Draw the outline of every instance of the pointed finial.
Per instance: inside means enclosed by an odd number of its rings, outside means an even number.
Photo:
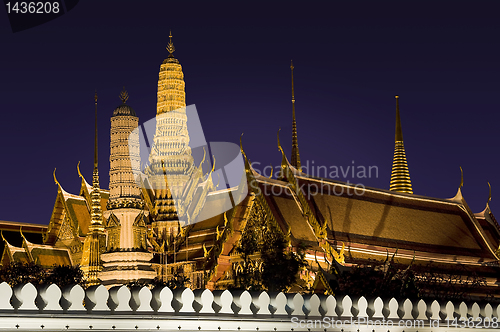
[[[459,188],[462,188],[463,186],[463,170],[461,166],[460,165],[461,179]]]
[[[210,173],[213,173],[215,169],[216,162],[215,155],[212,156],[213,160],[213,163],[212,168]]]
[[[81,172],[79,167],[80,163],[80,161],[78,161],[77,168],[77,170],[79,177],[83,179],[83,176]]]
[[[97,170],[98,166],[98,141],[97,122],[97,102],[98,98],[97,96],[97,92],[95,92],[95,132],[94,159],[94,171]]]
[[[291,67],[290,65],[291,70],[292,104],[292,146],[291,161],[291,165],[297,169],[297,170],[301,171],[301,164],[298,143],[297,128],[296,121],[295,108],[294,85],[294,80],[293,71],[294,67],[291,59]]]
[[[290,65],[291,71],[291,75],[292,93],[292,100],[293,114],[293,118],[295,122],[295,106],[294,89],[293,71],[294,67],[293,64],[293,60],[291,60],[291,67]]]
[[[123,85],[123,89],[120,94],[120,99],[122,100],[123,104],[125,104],[129,97],[128,93]]]
[[[206,157],[206,150],[204,146],[203,149],[204,154],[201,162],[199,166],[200,170],[202,166],[205,161]]]
[[[280,143],[280,139],[279,134],[281,129],[280,127],[277,133],[277,142],[279,151],[281,151],[284,156],[284,152]]]
[[[246,155],[243,149],[242,144],[242,138],[244,134],[243,132],[240,137],[240,150],[244,158],[246,159]]]
[[[395,141],[403,141],[403,136],[402,132],[400,116],[399,107],[399,96],[397,95],[395,96],[396,100],[396,128]]]
[[[174,57],[173,54],[173,53],[175,50],[175,48],[172,41],[172,37],[171,30],[170,31],[169,38],[169,42],[166,48],[169,53],[169,56],[167,57]]]
[[[489,194],[487,203],[488,205],[491,200],[492,195],[491,192],[491,186],[489,182],[488,181],[489,190]]]
[[[21,225],[19,230],[21,237],[22,235],[23,240],[26,241],[26,239],[22,231],[22,227]]]
[[[58,181],[56,177],[56,168],[54,168],[53,175],[54,180],[56,185],[60,186],[60,183]]]

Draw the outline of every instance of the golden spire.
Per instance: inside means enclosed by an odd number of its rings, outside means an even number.
[[[395,143],[395,147],[393,163],[391,176],[390,189],[392,191],[402,192],[407,193],[413,194],[410,176],[406,159],[406,155],[403,142],[403,136],[401,126],[400,114],[399,109],[399,96],[395,96],[396,100],[396,120]]]
[[[91,197],[91,224],[96,226],[98,229],[102,228],[102,220],[103,220],[101,204],[101,197],[99,180],[98,165],[98,139],[97,116],[97,103],[98,97],[96,92],[94,97],[95,103],[95,126],[94,149],[94,164],[93,177]]]
[[[96,172],[98,167],[98,158],[97,141],[98,137],[97,130],[97,102],[98,98],[96,90],[95,92],[95,97],[94,95],[95,105],[95,137],[94,144],[95,142],[94,151],[94,172]]]
[[[298,145],[297,132],[295,112],[295,107],[294,88],[293,71],[294,67],[293,65],[293,61],[291,61],[291,72],[292,94],[292,119],[293,117],[292,124],[292,144],[291,165],[294,167],[298,170],[301,171],[301,164]]]
[[[174,58],[173,53],[175,50],[175,48],[172,41],[172,37],[171,30],[170,31],[169,38],[169,42],[166,48],[168,50],[169,54],[168,58]]]
[[[87,285],[94,285],[99,283],[98,275],[102,268],[101,263],[100,255],[104,248],[105,242],[105,238],[103,222],[103,218],[101,204],[101,197],[99,181],[98,166],[98,155],[97,114],[97,102],[98,98],[96,92],[94,97],[95,105],[95,126],[94,149],[94,166],[90,208],[91,222],[88,232],[85,239],[82,255],[81,265]]]

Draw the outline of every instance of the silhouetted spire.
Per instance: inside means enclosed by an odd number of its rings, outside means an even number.
[[[94,172],[97,170],[98,166],[98,143],[97,124],[97,101],[98,99],[97,92],[95,92],[94,101],[95,99],[95,132],[94,158]]]
[[[296,124],[295,107],[294,88],[293,71],[294,67],[293,65],[293,61],[291,61],[291,71],[292,93],[292,119],[293,117],[292,124],[292,146],[291,161],[291,165],[297,169],[297,170],[301,171],[301,164],[299,150],[298,146],[297,129]]]

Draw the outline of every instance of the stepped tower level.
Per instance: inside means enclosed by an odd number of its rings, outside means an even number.
[[[152,269],[150,261],[154,256],[147,249],[147,224],[149,211],[145,209],[145,203],[141,197],[141,192],[133,174],[137,174],[140,168],[139,139],[137,128],[139,120],[134,110],[127,104],[128,94],[124,88],[120,95],[122,103],[115,109],[111,118],[110,140],[110,195],[104,215],[107,221],[106,228],[108,234],[106,250],[102,255],[103,267],[99,277],[104,285],[124,284],[136,281],[150,281],[156,276],[156,272]]]

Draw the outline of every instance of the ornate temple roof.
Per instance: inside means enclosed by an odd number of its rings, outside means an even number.
[[[49,269],[55,265],[72,265],[72,262],[69,251],[65,248],[55,248],[52,246],[32,243],[30,240],[34,241],[41,242],[41,234],[36,234],[32,233],[33,229],[33,225],[26,225],[25,232],[22,232],[20,227],[16,232],[8,230],[4,232],[2,229],[2,241],[3,249],[0,264],[5,265],[11,262],[26,263],[35,263]]]
[[[338,181],[310,176],[295,169],[289,162],[281,149],[283,155],[282,170],[285,175],[278,179],[272,179],[262,176],[252,169],[245,155],[248,187],[253,189],[241,204],[232,210],[231,237],[216,236],[227,241],[219,245],[220,240],[208,239],[218,251],[212,249],[206,243],[206,251],[210,252],[207,259],[218,267],[213,269],[211,282],[218,282],[228,267],[219,265],[232,254],[230,249],[238,240],[232,238],[245,232],[245,222],[240,222],[239,216],[248,216],[253,213],[251,201],[257,202],[266,217],[274,221],[288,238],[292,247],[305,245],[310,253],[319,252],[342,243],[348,248],[349,259],[369,260],[374,259],[383,260],[388,252],[397,253],[398,260],[420,264],[434,262],[453,270],[457,264],[471,267],[490,275],[489,265],[498,263],[497,249],[500,244],[500,227],[488,207],[478,215],[471,212],[459,188],[457,195],[449,199],[434,198],[387,190],[364,187],[362,192],[356,192],[354,185]],[[204,230],[207,236],[213,234],[214,226],[218,225],[217,233],[221,233],[222,218],[216,218],[217,222],[205,220],[195,225],[197,230]]]
[[[488,237],[485,227],[481,226],[479,218],[470,211],[465,201],[457,202],[452,199],[440,199],[366,187],[361,195],[354,194],[354,186],[338,181],[310,177],[297,172],[295,176],[319,224],[327,224],[328,238],[332,240],[361,243],[368,245],[382,245],[394,248],[417,250],[447,254],[476,257],[477,261],[486,260],[497,260],[495,252],[499,244],[499,233]],[[295,241],[309,243],[314,240],[314,231],[301,211],[300,206],[288,188],[284,188],[285,182],[281,185],[255,173],[257,181],[278,221],[291,228],[291,234]],[[490,212],[483,219],[489,218],[488,226],[493,224]]]

